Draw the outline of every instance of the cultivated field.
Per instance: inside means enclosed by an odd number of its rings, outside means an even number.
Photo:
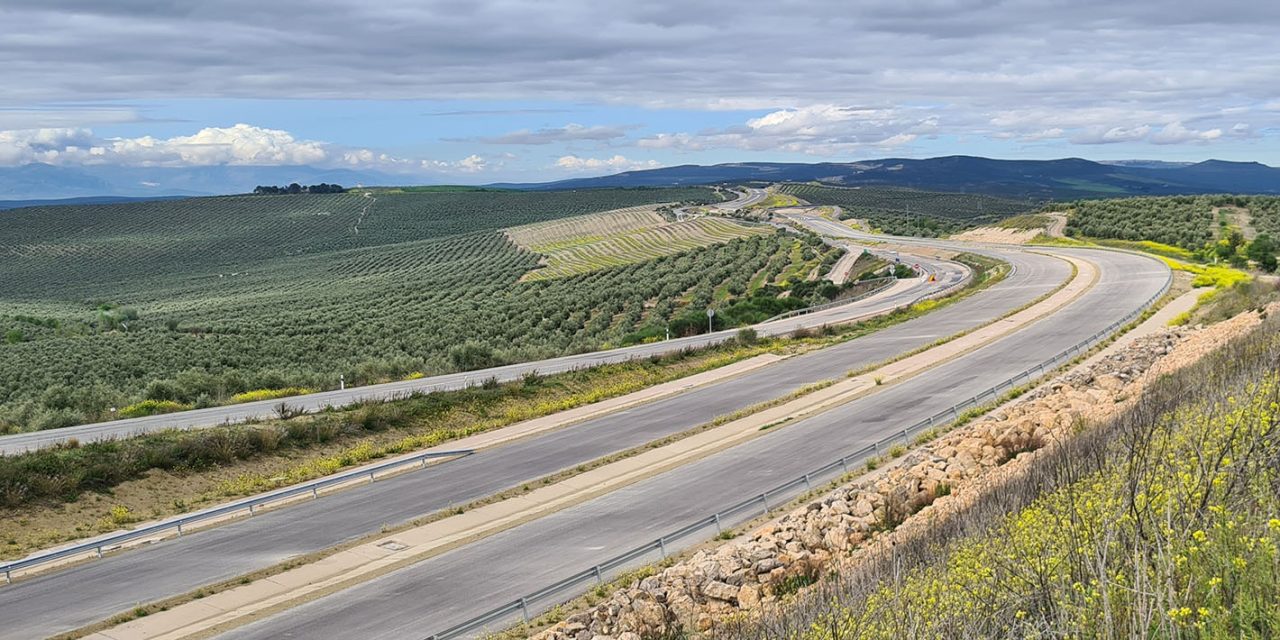
[[[870,187],[854,188],[825,187],[807,184],[787,184],[780,189],[784,193],[791,194],[816,205],[834,205],[842,207],[846,218],[865,219],[873,227],[890,234],[932,237],[942,236],[1028,211],[1034,207],[1029,203],[982,195],[932,192],[905,189]]]
[[[796,238],[760,235],[565,278],[519,283],[540,258],[512,243],[499,229],[597,211],[664,202],[717,199],[706,189],[642,189],[538,193],[459,192],[228,197],[118,205],[23,209],[6,212],[0,237],[0,431],[50,428],[123,415],[224,403],[247,391],[300,387],[319,390],[337,387],[338,376],[357,384],[562,355],[619,343],[631,336],[661,334],[668,319],[699,316],[712,301],[747,294],[750,279],[791,269],[793,256],[810,264],[828,254],[819,246],[796,253]],[[705,328],[703,323],[673,323],[673,331]]]
[[[623,210],[528,225],[508,230],[507,234],[517,245],[544,256],[544,265],[526,275],[523,280],[536,280],[569,276],[604,268],[638,262],[748,236],[773,233],[771,229],[745,225],[721,218],[703,217],[671,223],[651,207],[638,207]]]
[[[1268,233],[1274,238],[1280,237],[1280,197],[1261,196],[1208,195],[1193,196],[1146,197],[1070,202],[1067,231],[1069,235],[1137,241],[1148,240],[1196,251],[1221,238],[1223,232],[1233,226],[1251,226],[1259,232]]]

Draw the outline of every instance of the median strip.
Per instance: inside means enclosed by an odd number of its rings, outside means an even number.
[[[930,350],[890,363],[876,370],[846,378],[779,405],[701,431],[661,447],[648,449],[521,495],[346,549],[309,564],[104,630],[91,636],[104,639],[176,638],[211,635],[310,600],[351,587],[445,551],[577,504],[715,453],[810,416],[857,399],[885,385],[900,382],[1022,328],[1077,299],[1098,280],[1097,266],[1077,258],[1067,258],[1078,269],[1075,277],[1056,292],[1032,306]]]

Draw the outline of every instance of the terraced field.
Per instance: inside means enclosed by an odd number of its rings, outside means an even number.
[[[627,209],[517,227],[506,231],[509,238],[519,246],[543,256],[540,267],[526,274],[521,280],[542,280],[576,275],[604,268],[634,263],[754,235],[770,234],[773,230],[763,227],[749,226],[722,218],[702,217],[671,223],[651,207],[635,207]]]

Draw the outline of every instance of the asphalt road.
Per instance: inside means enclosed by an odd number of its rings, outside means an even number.
[[[20,582],[0,590],[0,638],[40,638],[96,621],[142,603],[180,593],[376,531],[385,523],[396,524],[449,506],[462,504],[587,461],[684,430],[740,408],[786,394],[802,386],[876,362],[992,320],[1053,289],[1070,275],[1068,264],[1055,258],[1009,251],[1004,256],[1016,266],[1014,274],[984,292],[936,312],[845,343],[786,360],[725,381],[499,447],[422,471],[409,473],[233,523]],[[889,308],[919,293],[906,290],[874,303]],[[943,269],[949,264],[924,261],[930,269]]]
[[[362,400],[389,399],[415,393],[461,389],[494,377],[502,382],[518,380],[527,372],[535,371],[545,375],[664,354],[720,343],[735,336],[737,328],[717,332],[647,344],[473,371],[291,397],[283,400],[292,407],[311,412],[330,406],[341,406]],[[102,422],[37,432],[0,436],[0,455],[7,455],[49,446],[72,438],[84,443],[106,439],[119,438],[167,429],[191,429],[274,417],[274,409],[282,400],[268,400],[139,418]],[[940,290],[960,280],[966,274],[962,265],[932,260],[925,267],[940,275],[935,283],[916,280],[911,288],[900,287],[892,294],[815,313],[755,326],[760,335],[780,335],[801,328],[843,323],[903,303],[930,292]]]
[[[425,637],[589,567],[729,505],[801,475],[969,397],[1040,362],[1083,339],[1137,308],[1164,285],[1169,271],[1154,260],[1130,254],[1095,251],[1071,251],[1100,263],[1103,271],[1097,286],[1059,312],[1003,339],[866,398],[785,427],[760,438],[566,510],[539,519],[333,595],[297,607],[220,636],[233,640],[330,637],[384,639]]]
[[[713,204],[712,207],[725,211],[732,211],[750,206],[764,200],[767,196],[767,189],[758,188],[744,187],[745,191],[739,197],[732,201]]]

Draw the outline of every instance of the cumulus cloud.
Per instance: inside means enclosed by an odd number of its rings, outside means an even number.
[[[696,133],[662,133],[641,139],[636,143],[643,148],[695,151],[716,148],[732,148],[755,151],[774,150],[827,156],[871,149],[885,151],[896,149],[910,143],[920,136],[932,133],[938,129],[939,119],[928,109],[876,108],[827,104],[817,104],[798,108],[777,110],[756,118],[747,119],[742,125]]]
[[[555,164],[558,169],[574,172],[590,172],[609,171],[614,172],[657,168],[663,165],[655,160],[639,161],[629,159],[621,155],[615,155],[609,158],[584,158],[573,155],[567,155],[558,158]]]
[[[0,166],[42,163],[61,165],[111,165],[161,167],[230,165],[251,166],[277,166],[312,165],[375,169],[405,173],[425,170],[471,174],[486,171],[512,156],[504,153],[496,164],[474,154],[457,161],[422,160],[399,157],[368,149],[349,149],[323,142],[297,139],[290,132],[242,124],[223,128],[204,128],[191,135],[162,138],[147,136],[131,138],[100,138],[86,128],[50,128],[0,131]]]
[[[1172,122],[1150,136],[1150,141],[1155,144],[1177,144],[1187,142],[1208,142],[1222,137],[1223,133],[1221,129],[1215,128],[1204,130],[1197,130],[1186,127],[1180,122]]]
[[[1178,120],[1161,126],[1143,125],[1128,127],[1091,127],[1081,131],[1070,138],[1072,142],[1079,144],[1107,144],[1142,141],[1157,145],[1167,145],[1189,143],[1206,143],[1223,137],[1223,129],[1213,128],[1201,130],[1188,127]],[[1249,134],[1249,126],[1240,123],[1231,129],[1231,135],[1243,138]]]
[[[332,158],[325,143],[298,140],[285,131],[262,128],[244,124],[225,128],[205,128],[192,135],[162,139],[149,136],[133,138],[96,138],[89,129],[67,128],[49,128],[0,132],[0,162],[7,164],[38,162],[54,164],[115,164],[139,166],[281,165],[321,164]]]
[[[601,142],[625,137],[627,127],[615,126],[587,126],[571,123],[562,127],[540,129],[535,131],[521,130],[497,136],[459,139],[448,139],[452,141],[461,141],[466,142],[475,141],[490,144],[515,145],[543,145],[561,142],[590,141]]]

